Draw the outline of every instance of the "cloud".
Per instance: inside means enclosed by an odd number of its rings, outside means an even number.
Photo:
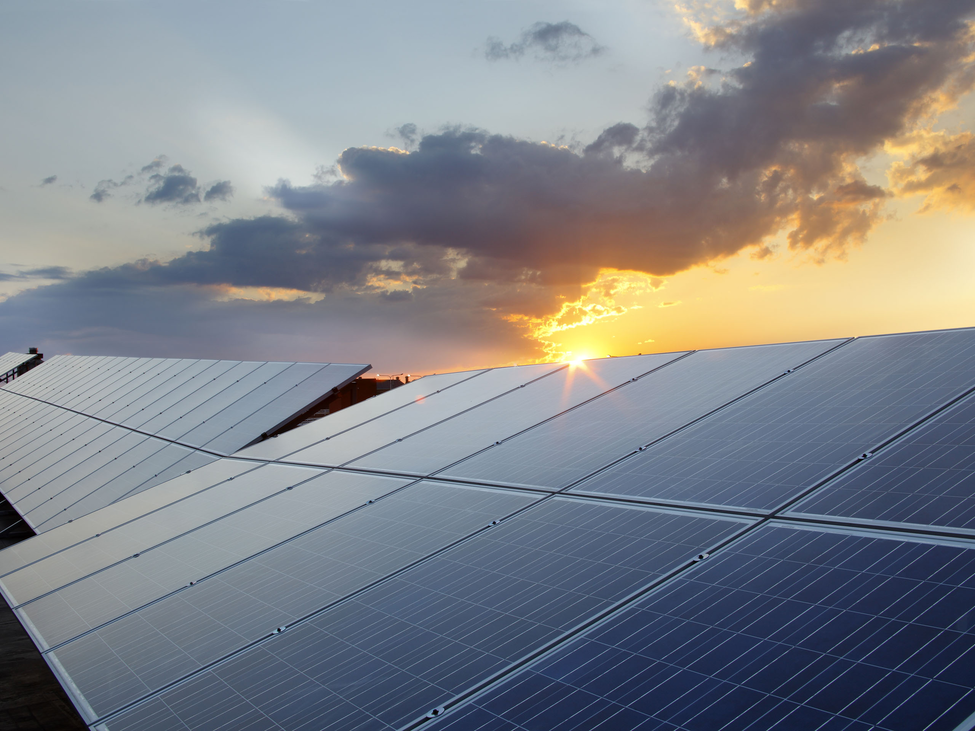
[[[58,178],[56,174],[43,179],[41,186],[45,186],[50,185],[56,182]]]
[[[98,203],[104,202],[107,198],[111,197],[111,191],[120,186],[121,184],[109,179],[98,181],[93,192],[88,198]]]
[[[0,321],[14,322],[10,313],[61,335],[77,353],[86,341],[149,349],[155,336],[170,344],[195,342],[198,355],[220,355],[238,347],[220,328],[240,337],[249,317],[259,332],[255,342],[284,343],[274,332],[315,339],[346,337],[349,346],[387,336],[391,347],[408,347],[409,337],[472,343],[536,358],[560,331],[626,311],[608,272],[636,272],[660,278],[701,265],[711,266],[747,248],[758,257],[774,256],[776,241],[784,240],[794,254],[817,261],[843,257],[883,221],[890,195],[926,195],[929,205],[946,205],[952,195],[971,195],[972,138],[930,133],[934,120],[975,84],[972,3],[869,0],[752,0],[733,16],[696,28],[709,47],[741,62],[729,71],[695,69],[686,81],[662,87],[652,97],[647,121],[612,124],[581,150],[465,128],[450,128],[424,135],[408,124],[397,132],[409,148],[350,147],[309,186],[280,182],[266,191],[286,215],[225,221],[200,231],[205,247],[168,261],[142,261],[80,275],[12,297],[0,305]],[[146,203],[196,204],[221,182],[204,189],[187,169],[159,157],[130,182],[102,181],[96,189],[106,194],[123,185],[148,185]],[[859,169],[860,162],[899,143],[905,160],[892,168],[890,189],[871,183]],[[254,302],[247,292],[280,293],[275,302]],[[242,324],[229,325],[236,310]]]
[[[498,362],[501,351],[523,362],[542,356],[539,345],[525,340],[521,326],[499,319],[489,305],[491,293],[456,282],[399,296],[387,296],[380,292],[336,291],[321,301],[225,299],[213,296],[220,291],[214,288],[182,285],[147,285],[132,268],[89,272],[62,283],[26,290],[0,303],[0,325],[8,342],[32,342],[46,352],[170,357],[371,362],[379,372],[403,371],[418,373],[479,367]]]
[[[908,157],[907,161],[893,164],[889,173],[895,192],[901,196],[924,195],[922,213],[938,209],[948,210],[958,208],[975,211],[975,134],[965,132],[954,135],[943,132],[922,131],[893,148]]]
[[[208,185],[201,186],[192,173],[180,164],[169,165],[167,156],[159,155],[149,163],[141,167],[138,173],[126,175],[119,183],[113,179],[105,179],[98,182],[89,198],[94,201],[100,203],[111,197],[121,188],[129,188],[130,192],[125,196],[137,203],[146,203],[152,205],[164,204],[181,206],[206,202],[229,201],[235,192],[230,180],[217,181]],[[136,188],[145,191],[140,193],[135,192]]]
[[[218,200],[227,201],[234,195],[234,189],[230,181],[219,181],[208,188],[204,196],[204,201],[211,201]]]
[[[34,279],[49,280],[64,280],[69,279],[72,275],[72,271],[66,267],[58,266],[48,266],[50,267],[35,268],[13,273],[0,272],[0,281],[22,281]]]
[[[537,22],[521,34],[518,40],[508,45],[493,37],[488,39],[484,56],[489,60],[517,59],[529,53],[539,60],[561,63],[578,62],[600,55],[606,51],[605,47],[598,44],[593,37],[574,24],[567,21],[557,23]]]
[[[165,203],[184,204],[200,203],[201,199],[199,186],[196,178],[191,176],[181,165],[173,165],[166,173],[155,173],[149,177],[149,186],[142,201],[151,204]]]

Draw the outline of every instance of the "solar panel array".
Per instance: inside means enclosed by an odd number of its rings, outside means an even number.
[[[365,365],[57,356],[0,390],[0,426],[6,435],[0,447],[0,491],[36,533],[45,531],[231,454],[280,427],[368,369]]]
[[[0,588],[92,728],[111,731],[169,729],[435,729],[465,730],[676,729],[972,729],[975,717],[975,330],[966,329],[588,361],[584,366],[541,365],[432,376],[186,473],[0,552]]]
[[[39,359],[40,356],[36,354],[27,354],[8,352],[0,356],[0,380],[4,380],[7,375],[15,375],[20,367],[31,361]]]

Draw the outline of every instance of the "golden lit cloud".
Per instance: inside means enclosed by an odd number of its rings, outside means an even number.
[[[239,287],[222,285],[209,285],[205,288],[212,291],[214,300],[222,302],[228,302],[236,300],[246,300],[260,302],[289,302],[305,300],[311,303],[318,302],[325,298],[325,294],[293,289],[270,287]]]
[[[575,300],[562,302],[558,311],[554,315],[542,317],[529,317],[522,315],[509,315],[506,320],[525,326],[531,338],[540,343],[546,355],[540,360],[551,361],[577,360],[594,357],[589,351],[564,349],[564,344],[559,338],[560,333],[592,325],[599,322],[618,318],[630,311],[640,309],[641,305],[632,302],[661,288],[664,283],[663,279],[638,272],[602,269],[594,281],[583,286],[581,296]]]
[[[975,136],[970,131],[952,135],[944,131],[936,132],[925,130],[916,133],[889,146],[889,152],[903,156],[907,159],[893,163],[887,173],[895,193],[901,197],[924,195],[924,201],[920,212],[925,213],[935,210],[965,209],[975,212]]]

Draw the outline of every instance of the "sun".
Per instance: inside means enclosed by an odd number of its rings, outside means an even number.
[[[586,351],[580,351],[578,352],[570,351],[566,354],[570,356],[568,360],[569,364],[575,367],[583,365],[585,361],[594,357],[593,355]]]

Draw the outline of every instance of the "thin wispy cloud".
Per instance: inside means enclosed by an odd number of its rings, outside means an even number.
[[[522,58],[528,56],[537,60],[561,63],[580,62],[600,55],[606,52],[606,48],[596,42],[593,37],[571,22],[563,21],[558,23],[538,22],[522,32],[516,41],[506,44],[496,37],[488,38],[484,52],[485,58],[491,61]]]

